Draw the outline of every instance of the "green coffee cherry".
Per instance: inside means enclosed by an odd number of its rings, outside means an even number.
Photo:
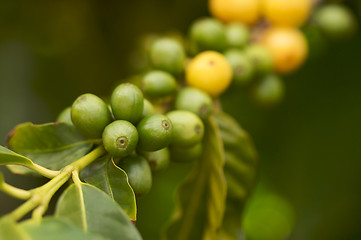
[[[152,103],[148,100],[144,98],[144,105],[143,109],[142,118],[144,118],[144,117],[152,115],[156,113],[155,109]]]
[[[77,130],[85,136],[91,138],[100,138],[104,129],[112,120],[111,115],[107,106],[105,102],[101,99],[95,95],[87,93],[80,96],[76,99],[72,105],[71,110],[71,119],[73,123]]]
[[[56,120],[57,122],[61,122],[66,123],[72,125],[73,125],[71,118],[71,107],[68,107],[64,109],[58,116]]]
[[[251,45],[245,49],[245,53],[249,58],[254,67],[255,73],[260,74],[265,74],[271,72],[273,68],[273,60],[271,55],[265,47],[259,44],[253,44]]]
[[[234,22],[236,23],[231,23],[226,26],[225,28],[225,32],[226,40],[228,47],[241,49],[242,48],[243,48],[249,43],[250,39],[250,32],[249,28],[245,25],[241,23],[238,23]]]
[[[274,75],[270,75],[261,79],[255,86],[253,91],[256,102],[263,106],[270,106],[274,105],[278,103],[283,99],[284,93],[284,86],[283,82],[278,76]]]
[[[219,21],[215,19],[211,18],[202,18],[193,23],[190,30],[190,40],[193,47],[195,51],[194,53],[200,52],[206,50],[212,50],[221,51],[225,49],[226,45],[226,38],[224,25]]]
[[[172,75],[167,72],[158,70],[153,70],[144,75],[142,79],[142,89],[145,95],[151,98],[160,98],[169,96],[176,92],[177,88],[177,83],[175,79]]]
[[[103,141],[104,147],[109,154],[115,157],[124,157],[132,153],[135,149],[138,142],[138,134],[137,130],[134,125],[127,121],[123,120],[116,120],[110,124],[104,129],[103,136]]]
[[[236,84],[243,85],[248,83],[251,81],[254,74],[254,67],[249,57],[241,51],[236,49],[230,49],[224,53],[224,57],[225,56],[232,67],[233,71],[233,82]]]
[[[121,160],[118,164],[127,174],[128,176],[129,182],[133,190],[137,197],[139,197],[143,196],[149,192],[151,188],[152,184],[152,175],[151,170],[147,161],[147,160],[140,156],[135,155],[131,155]]]
[[[184,87],[178,94],[175,100],[175,108],[178,110],[184,110],[192,112],[199,116],[200,118],[205,119],[210,115],[213,109],[213,103],[211,98],[208,94],[201,90],[196,88],[190,87]]]
[[[111,96],[110,102],[113,114],[116,120],[126,120],[134,124],[136,124],[141,118],[143,113],[144,103],[144,99],[142,91],[136,86],[132,84],[128,83],[124,83],[115,88]]]
[[[169,145],[172,139],[173,128],[172,124],[170,120],[167,116],[159,114],[156,114],[143,118],[138,125],[137,128],[139,135],[139,139],[138,146],[140,150],[145,151],[154,151],[159,150]]]
[[[325,5],[321,7],[316,12],[314,16],[314,22],[320,29],[325,36],[331,39],[336,40],[346,38],[351,36],[355,32],[356,28],[356,20],[354,15],[349,9],[344,6],[337,4],[328,4],[330,5]]]
[[[193,113],[188,111],[180,110],[177,110],[166,113],[172,123],[173,127],[173,135],[171,144],[178,147],[190,147],[200,143],[203,137],[204,133],[204,127],[203,123],[199,117]]]
[[[145,157],[148,162],[150,166],[152,171],[156,172],[157,171],[161,171],[167,168],[169,164],[170,160],[170,155],[169,150],[168,148],[164,148],[157,151],[149,152],[141,152],[141,155]]]
[[[186,56],[185,51],[183,47],[178,41],[171,38],[162,38],[154,41],[150,49],[149,54],[150,61],[153,66],[158,69],[166,71],[175,74],[183,73]]]
[[[175,146],[172,146],[170,149],[170,159],[171,161],[180,162],[184,162],[193,161],[199,159],[202,153],[203,147],[202,148],[202,143],[199,143],[194,146],[193,146],[186,148],[179,147]]]

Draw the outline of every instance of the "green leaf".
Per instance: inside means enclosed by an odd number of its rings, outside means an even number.
[[[86,240],[106,240],[105,238],[89,233],[85,233],[84,231],[68,221],[60,218],[50,217],[45,217],[40,223],[40,224],[33,221],[27,221],[21,224],[21,228],[27,232],[31,239],[38,240],[63,240],[67,239]]]
[[[226,163],[225,162],[224,172],[227,183],[227,200],[226,209],[223,221],[221,233],[222,239],[229,240],[241,239],[241,215],[246,202],[251,192],[255,185],[258,167],[258,157],[253,144],[249,136],[232,117],[224,113],[218,112],[215,116],[219,125],[224,146]]]
[[[221,226],[225,207],[226,191],[226,184],[223,173],[224,157],[224,153],[218,125],[212,116],[205,124],[205,134],[203,142],[203,152],[201,158],[195,164],[194,168],[185,181],[181,185],[177,191],[178,201],[175,213],[164,234],[164,238],[169,240],[208,239],[206,240],[218,239],[218,232]]]
[[[15,221],[11,220],[8,218],[1,218],[0,221],[0,239],[8,240],[31,240],[31,239],[28,235]]]
[[[85,231],[97,234],[107,239],[116,240],[120,239],[125,240],[137,240],[142,239],[139,233],[132,222],[129,219],[120,206],[102,191],[91,185],[82,183],[78,185],[73,184],[69,187],[66,190],[62,195],[59,200],[56,207],[56,216],[65,218],[71,221],[71,222]]]
[[[33,166],[33,162],[28,158],[14,152],[2,146],[0,146],[0,165],[4,165],[13,164],[27,166]]]
[[[8,145],[11,150],[26,157],[41,166],[51,170],[59,170],[85,155],[92,148],[94,140],[86,140],[83,136],[78,133],[74,127],[65,123],[50,123],[38,125],[35,125],[31,123],[25,123],[17,126],[10,134],[8,140]],[[11,166],[9,167],[14,173],[21,174],[33,173],[28,169],[17,166]]]
[[[132,221],[136,222],[136,201],[134,192],[129,184],[128,177],[125,171],[118,167],[114,162],[109,155],[107,155],[97,160],[83,170],[81,172],[80,176],[88,183],[95,186],[100,189],[106,193],[119,204]]]

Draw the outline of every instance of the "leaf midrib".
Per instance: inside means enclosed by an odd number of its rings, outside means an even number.
[[[91,143],[95,143],[95,141],[93,140],[86,140],[88,141],[77,142],[69,145],[65,145],[60,147],[55,148],[43,149],[30,149],[33,151],[26,150],[28,151],[18,151],[22,154],[24,154],[45,153],[58,152],[66,150],[77,147],[78,146],[87,144]]]

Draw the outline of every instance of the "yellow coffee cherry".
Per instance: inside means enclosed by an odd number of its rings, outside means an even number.
[[[212,15],[220,20],[224,22],[241,22],[248,25],[251,25],[257,22],[260,16],[261,8],[260,0],[209,0],[209,8]]]
[[[232,68],[225,57],[221,54],[217,52],[213,51],[206,51],[199,54],[192,59],[186,69],[186,81],[189,86],[193,86],[206,92],[215,97],[225,91],[230,84],[233,76]]]
[[[274,66],[277,72],[282,73],[288,73],[293,71],[299,67],[305,60],[307,56],[308,52],[308,46],[305,38],[303,34],[298,29],[288,28],[274,28],[267,31],[263,37],[262,42],[272,55]]]
[[[264,15],[273,25],[278,26],[297,27],[302,25],[306,21],[309,16],[311,9],[312,5],[311,4],[311,0],[263,0],[262,6],[262,10]]]

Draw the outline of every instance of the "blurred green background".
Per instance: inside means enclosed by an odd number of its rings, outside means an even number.
[[[294,230],[289,239],[301,240],[338,239],[352,240],[361,239],[361,46],[361,33],[344,43],[310,42],[311,55],[306,64],[297,72],[285,77],[286,97],[280,105],[273,109],[260,108],[251,101],[246,90],[232,89],[222,98],[224,110],[234,116],[251,135],[259,152],[261,163],[260,183],[286,199],[294,207],[297,218]],[[6,134],[17,124],[28,121],[39,123],[53,121],[61,110],[70,105],[79,94],[90,92],[106,98],[115,85],[131,73],[130,66],[132,51],[136,48],[139,38],[149,32],[164,33],[175,30],[186,33],[191,22],[197,18],[208,14],[206,0],[158,0],[110,1],[72,0],[54,1],[30,0],[0,1],[0,128],[1,144],[5,144]],[[145,239],[158,239],[158,231],[172,210],[174,188],[184,177],[189,165],[173,164],[169,171],[155,175],[154,187],[149,195],[139,200],[138,226]],[[21,187],[29,188],[41,182],[25,177],[15,178],[1,167],[8,182]],[[0,193],[1,215],[10,211],[21,202]],[[345,1],[359,17],[360,1]]]

